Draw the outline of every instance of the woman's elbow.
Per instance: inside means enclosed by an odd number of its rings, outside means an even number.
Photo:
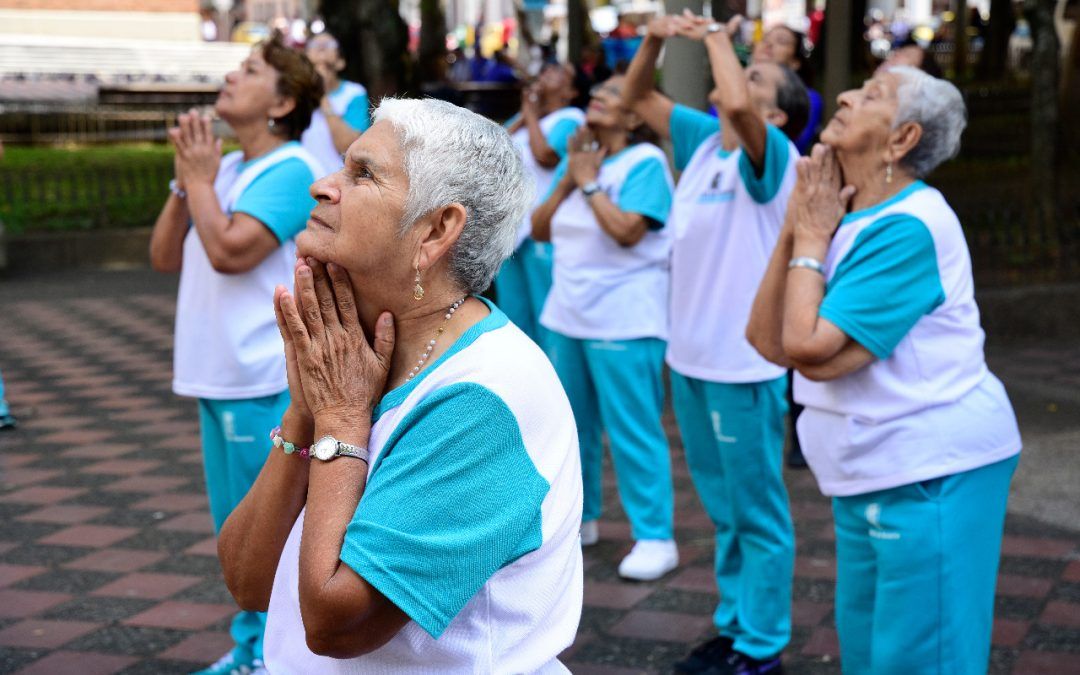
[[[268,608],[272,587],[272,579],[268,581],[256,577],[247,570],[235,568],[238,566],[228,564],[228,558],[219,544],[219,558],[222,562],[223,574],[226,586],[239,607],[245,611],[266,612]]]
[[[781,343],[783,354],[786,359],[793,363],[805,364],[809,366],[817,365],[828,359],[830,355],[824,352],[810,341],[805,339],[800,339],[794,338],[785,333],[782,337]]]
[[[747,340],[754,349],[764,358],[768,361],[776,365],[787,368],[790,368],[790,362],[787,356],[778,341],[766,338],[760,332],[748,327],[745,335]]]

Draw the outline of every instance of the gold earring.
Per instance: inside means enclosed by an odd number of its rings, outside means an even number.
[[[886,173],[885,180],[886,184],[891,184],[893,179],[893,173],[892,162],[888,162],[886,169]]]
[[[417,263],[416,268],[416,273],[413,294],[414,300],[419,301],[423,299],[425,292],[425,290],[421,284],[419,266]]]

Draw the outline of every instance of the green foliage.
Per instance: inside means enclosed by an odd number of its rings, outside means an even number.
[[[172,150],[168,145],[141,144],[92,147],[7,147],[0,163],[0,220],[9,234],[50,230],[76,230],[151,226],[167,195],[167,184],[173,173]]]

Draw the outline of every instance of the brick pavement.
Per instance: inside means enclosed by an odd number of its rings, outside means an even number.
[[[18,431],[0,434],[0,673],[181,673],[212,660],[227,649],[230,600],[219,571],[204,492],[194,403],[176,399],[169,390],[173,299],[170,289],[156,289],[136,276],[113,291],[62,294],[63,300],[17,299],[20,293],[0,295],[0,364],[14,409],[24,422]],[[563,657],[574,672],[602,674],[665,672],[693,644],[708,636],[716,595],[711,569],[712,530],[693,490],[670,415],[666,421],[673,441],[677,495],[676,532],[683,564],[676,572],[655,583],[624,583],[617,578],[616,564],[630,546],[629,528],[621,512],[609,470],[605,488],[607,507],[599,545],[586,550],[585,607],[577,641]],[[998,591],[992,673],[1080,673],[1080,544],[1077,531],[1049,526],[1028,517],[1010,514]],[[832,607],[835,569],[830,509],[806,471],[787,476],[799,543],[794,592],[794,636],[785,661],[791,673],[839,673]]]

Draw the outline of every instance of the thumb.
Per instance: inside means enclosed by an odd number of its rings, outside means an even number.
[[[373,347],[376,357],[384,368],[389,371],[396,338],[393,315],[389,312],[383,312],[376,323]]]
[[[216,150],[219,155],[222,151],[223,145],[223,141],[221,138],[217,138],[215,142],[215,146]]]
[[[839,200],[845,211],[846,211],[852,199],[856,192],[856,186],[848,185],[841,189],[839,196]]]

